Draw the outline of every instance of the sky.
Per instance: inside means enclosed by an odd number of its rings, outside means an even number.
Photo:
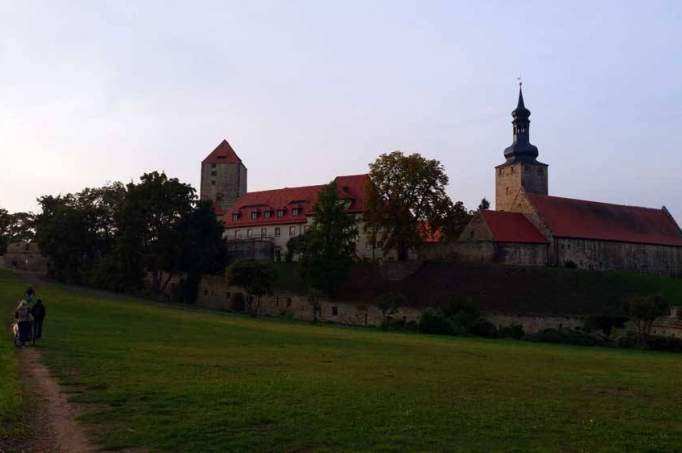
[[[511,113],[517,102],[517,77],[523,78],[525,104],[531,111],[531,142],[538,146],[541,160],[549,165],[550,195],[669,209],[682,224],[682,1],[479,1],[224,1],[64,1],[0,0],[0,206],[11,211],[37,210],[36,197],[46,194],[68,193],[118,180],[128,182],[156,169],[198,187],[201,160],[226,138],[247,166],[249,191],[329,182],[336,175],[364,173],[379,154],[398,150],[442,161],[450,179],[448,194],[473,209],[482,197],[494,200],[494,166],[503,163],[503,149],[512,142]]]

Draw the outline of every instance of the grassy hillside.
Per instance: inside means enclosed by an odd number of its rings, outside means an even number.
[[[3,333],[0,337],[0,452],[4,442],[11,439],[15,440],[26,437],[28,433],[25,417],[28,405],[22,396],[18,370],[17,358],[14,349],[13,340],[9,333],[9,326],[14,318],[14,309],[22,295],[25,287],[10,274],[0,270],[0,317]]]
[[[145,446],[153,450],[194,451],[348,450],[581,451],[657,451],[678,449],[682,440],[681,386],[682,362],[680,355],[449,337],[435,337],[257,319],[150,305],[136,300],[55,286],[37,288],[47,305],[44,350],[48,365],[58,374],[77,402],[93,403],[83,421],[93,428],[98,441],[106,448]],[[6,312],[13,304],[16,283],[4,276],[0,293],[0,305]]]

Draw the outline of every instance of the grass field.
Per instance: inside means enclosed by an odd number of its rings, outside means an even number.
[[[29,435],[25,417],[29,406],[27,401],[22,397],[21,386],[19,378],[17,359],[14,349],[12,338],[9,333],[9,326],[13,320],[15,305],[25,288],[10,274],[0,271],[0,308],[0,319],[2,323],[3,334],[0,343],[0,444],[9,439],[21,439]]]
[[[243,317],[151,305],[136,300],[55,286],[37,287],[48,308],[43,349],[48,366],[59,375],[76,402],[88,403],[89,413],[82,418],[104,448],[147,447],[153,450],[193,451],[260,450],[332,450],[597,451],[671,451],[682,448],[682,356],[672,354],[549,345],[512,341],[426,336],[327,326],[316,326],[280,320],[257,320]],[[20,284],[1,273],[0,306],[5,312],[11,310]],[[3,383],[1,389],[3,415],[15,404]],[[12,366],[2,368],[0,382],[12,381]],[[5,343],[0,350],[5,363],[14,363]]]

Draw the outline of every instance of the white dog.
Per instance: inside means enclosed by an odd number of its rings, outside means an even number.
[[[10,327],[12,334],[15,338],[18,336],[19,331],[19,327],[17,322],[13,322]]]

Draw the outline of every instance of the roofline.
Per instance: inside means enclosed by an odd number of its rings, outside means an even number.
[[[529,192],[524,192],[524,194],[533,196],[558,199],[565,200],[576,201],[584,203],[596,204],[610,206],[615,206],[629,208],[643,209],[655,211],[664,211],[663,209],[658,208],[654,208],[643,206],[627,205],[605,202],[598,201],[586,200],[575,198],[563,197],[551,195],[545,195]]]
[[[619,240],[609,239],[595,238],[576,236],[561,236],[552,234],[555,239],[576,239],[583,240],[604,242],[621,243],[643,245],[661,246],[668,247],[675,247],[682,248],[682,244],[678,245],[668,243],[654,242],[632,241]]]
[[[677,228],[680,233],[681,234],[682,234],[682,230],[679,225],[676,221],[672,215],[665,206],[662,206],[661,210],[667,215],[672,222]]]
[[[530,165],[535,165],[539,166],[548,167],[549,165],[539,161],[532,162],[514,161],[512,162],[506,162],[496,166],[493,168],[500,168],[510,166],[516,164],[522,163]]]

